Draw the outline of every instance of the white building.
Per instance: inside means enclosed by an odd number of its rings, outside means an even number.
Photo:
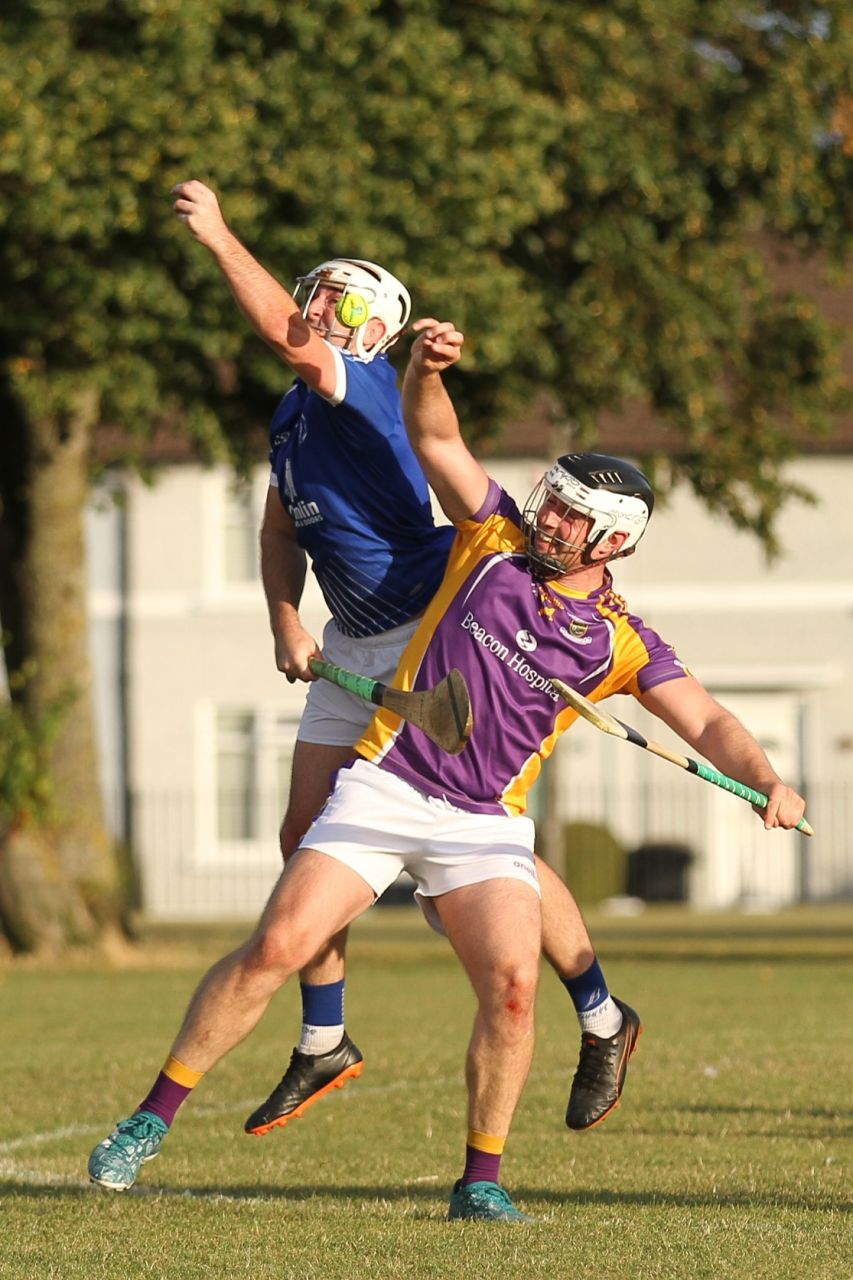
[[[267,489],[267,468],[258,468],[249,487],[237,490],[228,471],[181,464],[164,470],[153,488],[132,477],[121,506],[96,500],[89,513],[92,636],[104,789],[115,831],[128,836],[140,867],[145,912],[155,919],[254,915],[280,869],[276,834],[285,803],[292,748],[305,690],[278,675],[257,568],[257,532]],[[818,506],[790,505],[781,524],[785,558],[768,568],[756,540],[708,514],[684,489],[656,513],[637,556],[615,567],[616,584],[634,610],[673,643],[694,673],[758,735],[781,774],[807,793],[815,838],[765,830],[746,803],[581,722],[561,741],[554,756],[548,792],[556,797],[557,819],[604,822],[629,851],[648,844],[686,846],[693,856],[688,885],[691,902],[706,907],[779,903],[853,893],[853,457],[808,457],[792,468],[792,476],[819,495]],[[524,498],[543,469],[543,459],[489,462],[489,471],[518,498]],[[685,748],[633,700],[615,699],[609,709],[650,737]],[[311,578],[303,608],[304,621],[319,636],[327,611]]]

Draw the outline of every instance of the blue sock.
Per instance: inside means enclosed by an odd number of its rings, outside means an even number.
[[[585,972],[571,979],[561,979],[569,994],[578,1014],[590,1012],[604,1002],[610,994],[601,968],[596,957]]]
[[[611,997],[599,962],[595,959],[585,972],[572,979],[561,979],[573,1002],[582,1030],[604,1037],[610,1037],[618,1031],[622,1023],[622,1013]]]
[[[344,1024],[344,1002],[345,980],[322,985],[300,984],[303,1020],[307,1024],[319,1026]]]
[[[319,985],[300,983],[303,1015],[302,1031],[298,1048],[301,1053],[316,1055],[330,1052],[338,1046],[344,1034],[344,998],[345,980]]]

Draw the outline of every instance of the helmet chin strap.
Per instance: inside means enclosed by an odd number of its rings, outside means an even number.
[[[618,549],[603,559],[597,560],[592,560],[592,552],[595,546],[587,546],[582,553],[581,564],[576,568],[587,567],[591,567],[597,565],[606,565],[618,558],[625,558],[633,554],[637,546],[632,546],[624,550]],[[568,571],[576,573],[577,569]]]
[[[528,559],[533,576],[544,581],[555,581],[561,578],[566,578],[594,567],[605,567],[613,561],[620,558],[626,558],[634,553],[637,547],[633,546],[625,550],[618,550],[604,559],[594,560],[590,557],[594,547],[583,547],[578,563],[571,567],[560,565],[545,566],[541,559],[538,563],[528,552]]]

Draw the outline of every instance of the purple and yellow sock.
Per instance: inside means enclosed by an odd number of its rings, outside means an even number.
[[[467,1137],[465,1167],[461,1180],[462,1185],[483,1181],[498,1183],[501,1161],[506,1139],[469,1129]]]
[[[178,1109],[192,1090],[202,1078],[204,1073],[193,1070],[170,1055],[158,1076],[152,1088],[137,1110],[155,1114],[161,1118],[167,1126],[171,1126]]]

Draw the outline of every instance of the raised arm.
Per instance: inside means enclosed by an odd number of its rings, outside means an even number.
[[[658,685],[641,697],[642,703],[719,770],[768,796],[767,809],[754,809],[768,829],[776,827],[794,828],[803,816],[805,801],[777,775],[760,745],[750,732],[693,677],[687,676]]]
[[[412,347],[402,389],[403,413],[410,441],[427,478],[447,517],[454,522],[465,520],[479,510],[485,499],[488,487],[488,477],[462,440],[456,413],[442,380],[442,372],[459,360],[464,337],[451,323],[425,318],[414,323],[413,328],[419,335]]]
[[[216,194],[199,180],[191,180],[176,185],[172,190],[175,212],[199,242],[209,250],[223,275],[240,309],[259,337],[269,345],[281,359],[313,389],[325,396],[331,396],[336,387],[337,369],[333,352],[323,339],[307,324],[293,298],[251,254],[228,227],[222,215]]]

